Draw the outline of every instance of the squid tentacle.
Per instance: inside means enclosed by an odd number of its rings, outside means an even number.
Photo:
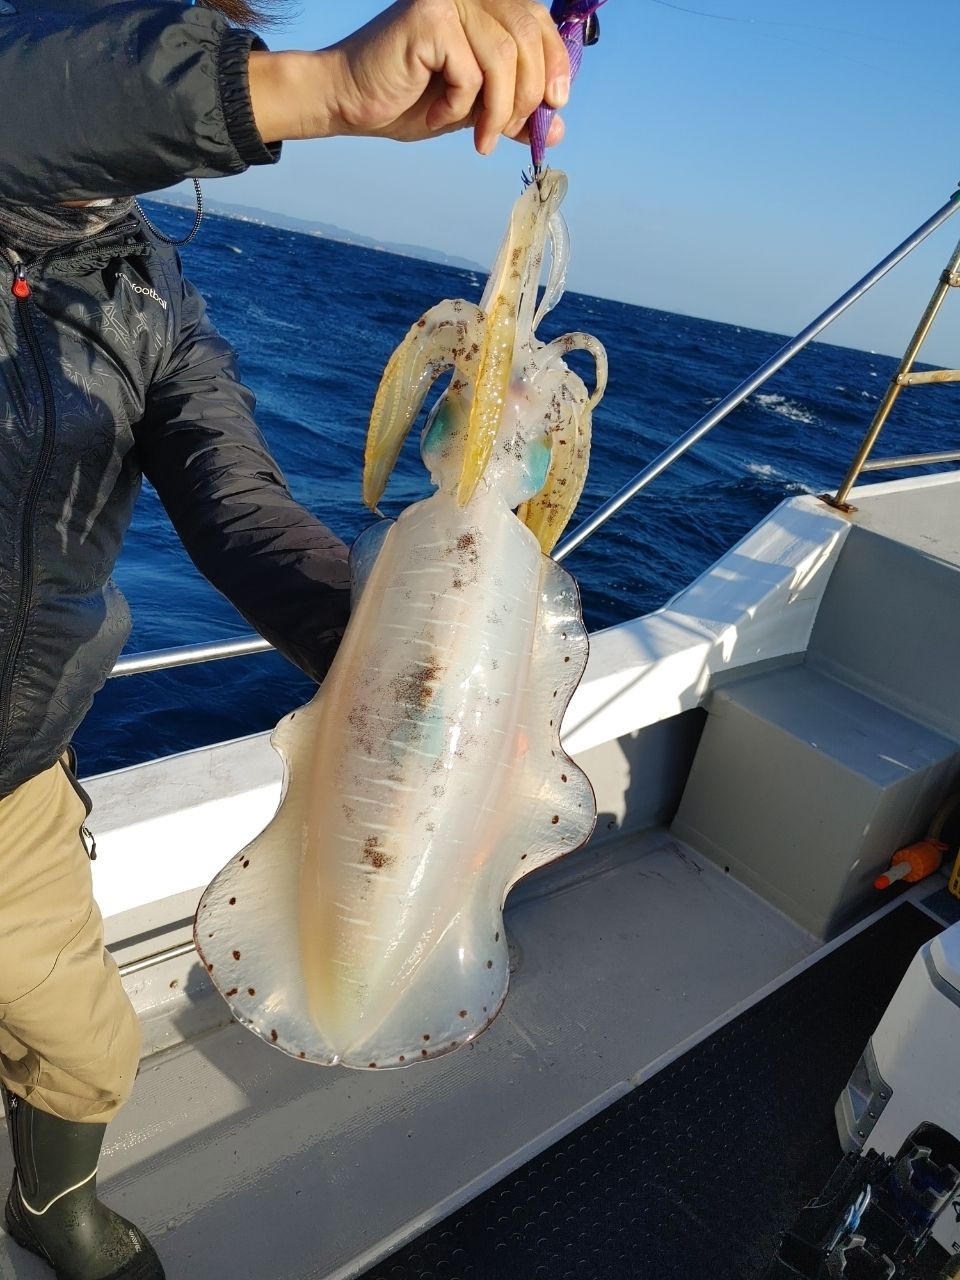
[[[570,255],[570,237],[566,222],[558,211],[549,219],[548,230],[551,252],[550,269],[544,293],[531,325],[534,333],[543,319],[559,302],[564,292]]]
[[[560,211],[554,211],[547,216],[544,237],[550,245],[549,271],[544,293],[537,307],[538,289],[544,253],[543,244],[533,246],[526,264],[522,295],[518,306],[517,329],[521,344],[537,347],[536,330],[543,316],[557,304],[564,290],[569,254],[569,235]]]

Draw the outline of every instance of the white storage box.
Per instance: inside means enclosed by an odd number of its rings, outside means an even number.
[[[895,1155],[909,1135],[922,1123],[933,1123],[960,1140],[960,924],[954,925],[926,944],[913,960],[875,1032],[848,1085],[838,1102],[836,1113],[841,1140],[847,1151],[872,1148],[886,1155]],[[951,1252],[960,1253],[960,1199],[941,1213],[934,1230],[934,1238]]]

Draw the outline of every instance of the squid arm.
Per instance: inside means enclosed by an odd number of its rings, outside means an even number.
[[[592,411],[605,393],[608,379],[608,362],[605,349],[598,339],[588,334],[580,332],[572,332],[557,338],[537,351],[533,368],[538,372],[547,370],[573,351],[581,350],[586,352],[594,358],[596,369],[596,378],[593,392],[589,396],[588,407]]]
[[[557,419],[551,430],[551,459],[546,481],[540,493],[519,507],[516,515],[537,538],[544,553],[549,555],[573,514],[582,493],[588,470],[591,439],[592,410],[604,394],[607,381],[607,358],[603,346],[592,336],[581,333],[571,333],[554,340],[537,353],[536,369],[549,373],[550,366],[574,350],[584,350],[594,357],[596,365],[596,385],[591,395],[577,375],[566,369],[566,380],[573,388],[572,394],[563,383],[557,395]]]
[[[466,374],[466,367],[474,358],[474,338],[484,323],[484,313],[472,303],[459,299],[443,302],[430,309],[408,332],[404,340],[391,356],[380,383],[372,410],[364,457],[363,498],[364,504],[375,511],[411,426],[417,418],[426,395],[437,378],[447,369],[454,368]]]
[[[470,500],[489,461],[500,426],[513,366],[519,320],[531,290],[535,296],[542,251],[531,264],[530,250],[542,222],[542,211],[537,204],[520,201],[515,208],[508,231],[480,305],[486,317],[478,374],[468,424],[464,462],[457,491],[457,502],[462,508]]]

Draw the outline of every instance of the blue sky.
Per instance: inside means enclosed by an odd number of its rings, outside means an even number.
[[[574,245],[569,285],[584,292],[785,333],[797,331],[949,198],[960,177],[955,51],[960,19],[957,0],[806,0],[610,0],[602,12],[602,42],[589,52],[566,115],[568,138],[551,159],[569,173],[571,188],[565,209]],[[413,146],[347,138],[287,145],[281,166],[207,184],[209,196],[328,221],[381,239],[430,245],[488,264],[499,240],[527,157],[519,146],[503,140],[492,158],[480,158],[466,133]],[[900,354],[960,233],[960,214],[824,336],[841,344]],[[351,5],[304,4],[301,15],[269,37],[273,48],[313,48],[329,44],[386,6],[381,0],[352,0]],[[956,361],[960,300],[952,299],[925,352],[929,359]]]

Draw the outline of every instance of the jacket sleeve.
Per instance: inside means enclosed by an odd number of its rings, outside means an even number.
[[[230,27],[218,13],[168,2],[114,4],[86,16],[58,12],[52,0],[50,12],[5,15],[0,5],[0,200],[30,203],[128,196],[166,187],[186,178],[239,174],[251,164],[274,163],[281,149],[264,145],[254,121],[249,89],[248,60],[251,49],[266,47],[253,33]]]
[[[203,301],[189,283],[183,281],[183,311],[179,340],[148,393],[145,416],[135,431],[143,471],[156,490],[191,558],[207,579],[227,597],[254,628],[302,670],[319,682],[329,667],[349,615],[348,549],[329,529],[294,500],[253,419],[254,397],[238,380],[234,352],[208,321]]]

